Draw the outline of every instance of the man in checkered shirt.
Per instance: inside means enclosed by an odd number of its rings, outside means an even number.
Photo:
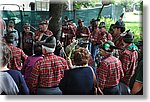
[[[48,94],[55,95],[62,94],[62,93],[58,86],[60,82],[64,75],[64,70],[67,70],[68,68],[68,67],[67,63],[65,59],[59,56],[54,55],[54,51],[56,46],[56,41],[55,37],[52,36],[47,38],[46,39],[44,42],[40,42],[40,43],[42,46],[42,51],[44,55],[43,59],[40,60],[36,62],[31,73],[31,77],[29,83],[29,87],[32,94],[48,95]]]
[[[106,95],[119,95],[121,94],[120,90],[119,85],[120,80],[124,75],[121,62],[120,60],[112,55],[113,53],[113,51],[115,47],[113,42],[112,41],[108,41],[104,43],[100,49],[100,53],[103,57],[98,68],[97,67],[96,72],[98,76],[99,81],[99,85],[105,96]]]
[[[9,63],[8,62],[8,67],[9,69],[18,70],[20,71],[22,69],[22,65],[27,58],[28,57],[23,51],[23,50],[17,47],[13,44],[15,35],[14,32],[15,31],[12,31],[8,33],[5,37],[6,42],[11,50],[12,52],[12,56]]]
[[[124,36],[122,41],[124,46],[123,45],[124,50],[121,52],[120,57],[119,57],[122,63],[123,70],[125,75],[123,79],[122,77],[122,82],[126,84],[128,86],[130,82],[130,80],[134,73],[135,69],[137,65],[138,59],[138,54],[137,50],[138,50],[137,46],[133,43],[134,37],[134,36],[130,31],[129,29],[127,32],[126,30],[126,35]]]

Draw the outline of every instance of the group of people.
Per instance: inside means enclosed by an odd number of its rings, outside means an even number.
[[[117,95],[138,94],[142,94],[143,85],[142,78],[143,80],[142,53],[142,48],[143,44],[141,40],[139,48],[133,43],[134,37],[133,33],[129,30],[125,31],[125,26],[124,22],[120,18],[116,23],[111,25],[109,30],[107,33],[105,22],[100,22],[100,25],[98,25],[98,19],[91,19],[89,27],[84,26],[84,21],[81,19],[78,20],[78,27],[67,18],[66,17],[62,26],[62,34],[60,40],[56,40],[54,34],[48,29],[49,21],[45,20],[39,23],[39,27],[34,33],[30,29],[31,25],[29,23],[25,23],[23,27],[23,32],[18,36],[17,30],[14,29],[14,21],[9,21],[7,29],[7,34],[1,37],[1,46],[0,50],[2,54],[0,58],[0,77],[3,84],[0,85],[0,93],[5,94],[14,95],[21,94],[56,95],[94,95],[94,82],[93,73],[96,77],[96,80],[101,91],[101,94],[108,95]],[[60,49],[59,54],[55,54],[56,49],[59,45]],[[141,48],[140,55],[139,52]]]

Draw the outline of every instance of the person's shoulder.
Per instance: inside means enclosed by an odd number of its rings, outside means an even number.
[[[30,31],[29,33],[33,35],[34,35],[34,32]]]
[[[131,51],[127,49],[122,53],[123,56],[127,56],[131,55],[132,51]]]
[[[21,76],[21,75],[20,71],[16,70],[8,70],[7,72],[11,74],[12,75],[17,75]]]
[[[55,55],[57,58],[63,61],[66,61],[63,57]]]

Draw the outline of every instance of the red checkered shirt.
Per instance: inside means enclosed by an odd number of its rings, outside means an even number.
[[[111,40],[112,42],[112,38],[113,39],[111,34],[109,33],[107,33],[107,40]]]
[[[90,38],[91,42],[96,44],[97,42],[98,44],[98,39],[101,34],[100,35],[100,30],[97,26],[96,30],[95,28],[91,34]]]
[[[123,44],[122,41],[123,37],[119,35],[118,37],[114,37],[112,41],[113,41],[116,47],[121,48],[122,48]]]
[[[37,41],[39,41],[41,33],[42,34],[43,33],[48,36],[52,36],[53,34],[50,30],[44,31],[46,32],[42,32],[38,30],[36,31],[35,32],[34,40]]]
[[[12,56],[8,65],[9,70],[10,69],[17,70],[21,70],[22,69],[22,65],[25,60],[26,60],[28,56],[24,53],[22,49],[16,47],[12,44],[7,45],[9,46],[12,52]]]
[[[124,73],[124,76],[122,80],[126,85],[129,85],[130,80],[134,73],[135,69],[137,65],[138,57],[138,52],[136,51],[131,51],[127,49],[123,51],[120,56],[120,60],[121,60]]]
[[[62,26],[62,31],[65,35],[65,37],[63,39],[61,35],[61,42],[64,42],[64,45],[65,47],[73,42],[73,38],[75,37],[75,31],[73,26],[71,25],[67,25],[69,26]]]
[[[102,90],[105,88],[110,88],[117,85],[120,81],[120,80],[124,75],[121,62],[119,59],[113,56],[109,56],[107,57],[101,60],[103,61],[100,62],[100,66],[97,68],[96,72],[98,76],[99,80],[99,85]]]
[[[90,31],[88,27],[77,27],[76,34],[77,39],[78,38],[82,38],[82,37],[81,33],[86,34],[88,36],[87,39],[90,35]]]
[[[57,56],[52,53],[50,54],[45,54],[44,58],[36,62],[35,65],[32,70],[31,75],[29,82],[29,87],[32,93],[34,93],[38,87],[44,88],[49,87],[54,87],[59,85],[61,79],[63,78],[64,74],[64,70],[67,70],[68,68],[68,66],[66,60],[64,58]]]

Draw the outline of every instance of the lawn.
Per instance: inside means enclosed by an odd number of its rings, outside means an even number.
[[[130,29],[131,33],[132,31],[134,35],[134,42],[138,42],[137,41],[142,39],[142,36],[141,36],[143,32],[142,29],[143,29],[142,22],[125,22],[126,30]]]

